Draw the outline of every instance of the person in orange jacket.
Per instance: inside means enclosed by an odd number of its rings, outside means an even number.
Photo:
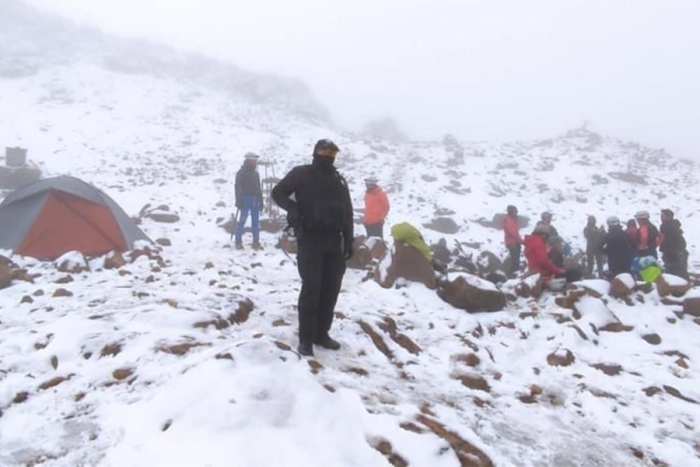
[[[520,260],[522,240],[519,232],[518,211],[516,206],[510,205],[507,208],[507,214],[503,221],[504,239],[505,245],[510,254],[511,266],[510,271],[508,271],[509,277],[515,277],[520,269]]]
[[[372,177],[365,179],[366,189],[365,200],[365,207],[363,221],[368,237],[378,237],[383,239],[383,226],[390,209],[390,204],[387,196],[380,186],[378,186],[378,180]]]

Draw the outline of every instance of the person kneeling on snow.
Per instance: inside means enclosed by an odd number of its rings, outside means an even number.
[[[434,270],[444,273],[446,270],[446,265],[434,259],[432,253],[423,238],[419,230],[408,222],[404,222],[393,225],[391,229],[391,234],[395,242],[402,242],[414,248],[424,257],[430,262]]]
[[[535,228],[531,235],[526,236],[523,243],[525,248],[524,253],[528,263],[528,270],[532,272],[536,272],[546,279],[550,279],[555,276],[562,276],[566,274],[566,270],[562,267],[556,265],[548,255],[547,242],[550,232],[549,227],[540,223]]]

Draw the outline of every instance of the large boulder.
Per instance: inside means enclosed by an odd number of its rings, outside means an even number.
[[[354,249],[353,257],[346,261],[346,267],[354,269],[366,269],[373,259],[371,251],[365,242],[366,242],[365,236],[356,236],[353,243]]]
[[[611,281],[609,294],[614,298],[626,301],[631,295],[635,287],[636,282],[630,273],[625,273],[617,276]]]
[[[434,219],[428,224],[423,224],[424,227],[433,230],[443,233],[448,234],[454,234],[459,231],[459,227],[457,223],[451,218],[445,217],[439,217]]]
[[[14,271],[8,265],[0,263],[0,289],[2,289],[9,286],[14,278]]]
[[[403,278],[410,281],[423,283],[427,288],[434,289],[437,287],[437,282],[431,262],[416,249],[401,242],[397,242],[392,251],[388,253],[376,267],[374,276],[376,281],[384,288],[391,288],[395,283],[397,278]]]
[[[379,238],[375,237],[371,237],[364,241],[370,250],[371,255],[373,259],[378,260],[382,259],[386,254],[388,250],[387,243],[383,240]]]
[[[487,276],[494,273],[498,272],[502,272],[504,267],[502,261],[493,253],[489,251],[482,251],[477,258],[477,264],[479,272],[481,276]]]
[[[687,293],[691,289],[691,284],[683,278],[669,274],[663,274],[658,276],[655,282],[657,287],[658,292],[661,297],[673,296],[677,297],[681,297]]]
[[[683,304],[683,313],[689,314],[693,316],[700,317],[700,296],[694,297],[686,298]]]
[[[500,311],[506,306],[506,299],[505,295],[489,282],[472,275],[466,274],[461,274],[451,281],[439,281],[438,286],[438,295],[445,301],[455,307],[471,312],[490,311]]]

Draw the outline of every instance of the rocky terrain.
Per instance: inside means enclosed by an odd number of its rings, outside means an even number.
[[[378,256],[364,269],[348,269],[338,306],[333,334],[344,344],[340,352],[318,351],[314,359],[301,359],[296,353],[296,298],[299,286],[294,260],[277,247],[280,234],[273,228],[262,234],[263,252],[235,251],[223,226],[232,214],[233,177],[248,150],[263,155],[263,179],[307,161],[315,140],[330,137],[342,148],[337,165],[347,177],[357,208],[362,205],[363,177],[377,176],[393,202],[388,224],[408,221],[419,227],[430,243],[444,236],[474,257],[506,257],[497,217],[508,204],[517,204],[532,226],[542,210],[552,210],[557,229],[578,251],[587,215],[631,217],[638,209],[648,209],[656,222],[661,207],[672,208],[685,227],[694,272],[700,269],[696,231],[700,228],[697,164],[581,128],[547,140],[502,144],[461,141],[449,135],[439,141],[393,143],[337,130],[303,87],[153,46],[142,47],[37,14],[12,0],[0,23],[0,145],[25,147],[46,176],[70,173],[98,186],[117,201],[156,243],[121,254],[86,260],[73,254],[51,264],[2,252],[10,261],[0,272],[0,465],[95,465],[280,465],[387,466],[700,466],[700,366],[700,291],[668,275],[656,285],[644,286],[624,276],[612,284],[595,279],[576,283],[563,293],[536,291],[536,283],[518,279],[499,286],[507,301],[502,312],[470,313],[449,304],[433,288],[400,278],[385,289],[373,279]],[[467,273],[451,270],[446,278],[490,288]]]

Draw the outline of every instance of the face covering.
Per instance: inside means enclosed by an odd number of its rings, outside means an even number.
[[[334,157],[322,156],[314,155],[313,158],[313,164],[320,167],[326,168],[330,168],[334,165],[335,159]]]

